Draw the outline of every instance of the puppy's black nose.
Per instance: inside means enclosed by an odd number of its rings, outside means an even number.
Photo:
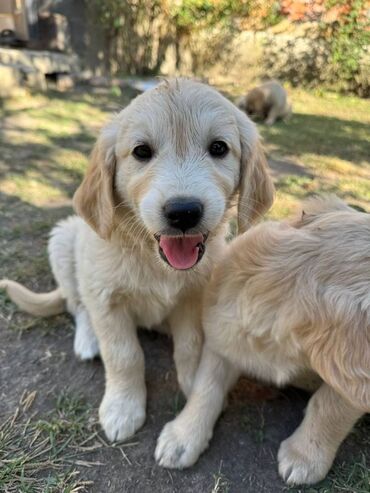
[[[166,218],[168,223],[171,227],[179,229],[184,233],[188,230],[195,227],[200,222],[203,212],[203,205],[198,199],[192,198],[175,198],[167,201],[164,206],[164,215]]]

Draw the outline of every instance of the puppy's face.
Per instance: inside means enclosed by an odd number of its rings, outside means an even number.
[[[137,100],[128,111],[118,134],[116,149],[117,160],[116,189],[120,197],[134,209],[149,232],[157,239],[159,252],[162,258],[176,269],[187,269],[192,267],[200,260],[206,249],[207,238],[215,231],[224,218],[228,203],[239,182],[241,150],[239,131],[235,118],[220,95],[199,85],[185,87],[161,87]]]
[[[182,270],[192,269],[201,259],[207,250],[207,242],[218,229],[223,220],[231,199],[240,186],[241,180],[243,153],[249,156],[251,169],[254,149],[258,139],[255,128],[249,120],[243,120],[244,142],[241,136],[240,119],[243,115],[220,94],[208,87],[198,83],[184,80],[163,84],[139,97],[120,113],[114,122],[103,131],[101,139],[111,142],[111,147],[105,151],[105,161],[109,153],[114,160],[114,169],[112,179],[114,207],[122,205],[132,211],[140,224],[155,241],[156,250],[161,259],[175,269]],[[79,211],[79,200],[77,196],[76,204]]]
[[[246,99],[246,114],[253,119],[262,119],[266,118],[268,112],[268,108],[266,104],[265,97],[263,93],[260,89],[256,88],[248,92]]]

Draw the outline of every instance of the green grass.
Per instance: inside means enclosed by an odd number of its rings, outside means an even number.
[[[289,97],[293,107],[293,116],[286,122],[278,122],[271,127],[262,124],[258,124],[268,155],[274,158],[300,164],[306,173],[300,182],[295,174],[278,177],[276,181],[277,189],[277,198],[269,216],[274,219],[281,219],[295,211],[301,199],[316,193],[335,193],[347,201],[370,210],[370,138],[369,134],[370,114],[368,100],[321,90],[305,90],[294,88],[288,88]],[[239,85],[223,86],[221,81],[221,86],[234,100],[245,92],[246,88]],[[287,186],[290,180],[297,185],[291,190]]]
[[[336,463],[329,473],[326,479],[318,484],[311,487],[297,487],[287,488],[287,492],[302,493],[369,493],[370,489],[370,478],[369,459],[366,459],[365,454],[359,453],[357,457],[352,461],[339,463]]]
[[[116,454],[128,461],[124,448],[137,444],[131,443],[109,445],[99,434],[100,428],[97,421],[96,410],[91,408],[80,396],[64,392],[60,393],[55,399],[53,408],[41,418],[31,412],[33,403],[37,398],[37,391],[22,394],[19,404],[14,413],[0,425],[0,491],[10,493],[80,493],[90,491],[90,486],[94,483],[83,478],[85,469],[91,467],[98,468],[105,465],[99,461],[90,459],[91,454],[103,449],[109,449],[109,455]]]
[[[279,122],[271,127],[259,125],[268,153],[275,158],[285,159],[302,164],[308,175],[303,176],[287,175],[277,179],[277,199],[270,216],[277,219],[289,215],[301,199],[316,193],[335,193],[347,201],[369,210],[370,198],[370,141],[369,132],[370,116],[368,100],[325,92],[311,92],[300,90],[289,90],[293,106],[293,116],[286,122]]]
[[[84,93],[62,94],[50,92],[51,93],[20,97],[15,100],[6,100],[0,110],[0,117],[3,121],[3,130],[0,136],[2,155],[0,159],[0,193],[16,197],[32,205],[39,206],[57,204],[70,199],[76,185],[81,179],[87,163],[87,158],[100,128],[108,120],[110,112],[119,110],[129,102],[130,97],[122,95],[114,96],[108,94],[102,95],[98,98],[91,94]]]
[[[0,425],[0,491],[12,493],[50,493],[86,491],[91,483],[80,478],[79,468],[90,466],[89,461],[84,461],[84,456],[92,449],[105,446],[97,440],[97,425],[90,409],[80,398],[63,393],[56,398],[55,407],[42,419],[38,419],[29,412],[34,400],[37,396],[36,392],[24,394],[14,414]]]

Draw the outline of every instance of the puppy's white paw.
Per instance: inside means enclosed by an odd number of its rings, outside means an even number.
[[[161,467],[182,469],[188,467],[195,463],[201,454],[207,447],[212,434],[211,432],[206,437],[204,433],[195,432],[186,427],[180,426],[175,420],[166,424],[161,433],[158,439],[155,454],[155,459]]]
[[[145,410],[145,397],[132,395],[128,396],[118,396],[112,397],[106,393],[100,406],[99,411],[99,416],[101,425],[109,441],[121,441],[131,437],[144,424],[146,415]]]
[[[81,337],[81,333],[76,332],[74,340],[74,352],[76,356],[80,359],[84,361],[93,359],[98,356],[100,352],[99,347],[98,341],[94,333],[91,338]]]
[[[331,466],[334,459],[330,451],[326,450],[324,445],[306,440],[302,440],[299,434],[293,435],[281,443],[278,454],[279,470],[280,475],[289,485],[300,484],[313,484],[322,480],[327,474]]]
[[[90,360],[94,358],[99,355],[99,344],[96,336],[90,324],[90,321],[87,312],[84,310],[82,310],[77,313],[76,318],[76,325],[74,341],[74,352],[77,357],[82,360]]]

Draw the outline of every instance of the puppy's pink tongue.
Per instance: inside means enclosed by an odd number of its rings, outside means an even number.
[[[198,259],[199,248],[198,246],[203,240],[203,236],[200,234],[195,236],[187,236],[179,237],[161,236],[159,243],[170,265],[176,269],[183,270],[188,269],[194,266]]]

